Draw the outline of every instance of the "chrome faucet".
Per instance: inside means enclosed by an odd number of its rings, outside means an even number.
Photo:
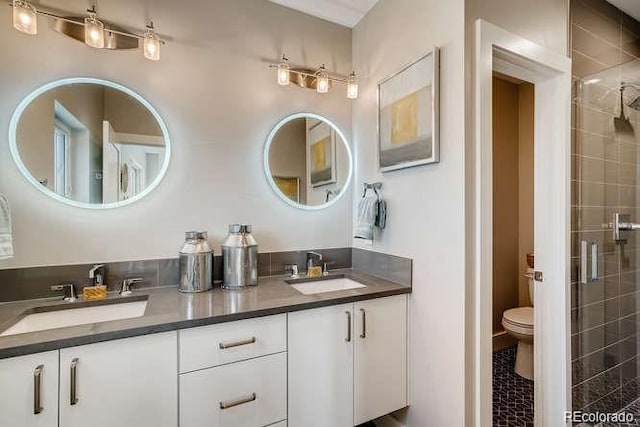
[[[307,275],[310,269],[310,268],[314,267],[314,256],[319,261],[323,260],[322,254],[312,251],[308,251],[306,255],[307,271]]]
[[[77,295],[76,293],[74,284],[61,284],[57,285],[53,285],[50,289],[53,291],[60,291],[64,290],[65,294],[63,298],[64,301],[73,302],[77,300]]]
[[[104,283],[105,268],[104,264],[97,264],[99,265],[94,265],[89,271],[89,279],[91,279],[93,285],[103,285]]]
[[[131,288],[132,288],[134,284],[140,283],[144,282],[142,278],[129,278],[123,280],[122,286],[119,292],[120,295],[124,297],[124,296],[128,296],[132,294],[132,292]]]

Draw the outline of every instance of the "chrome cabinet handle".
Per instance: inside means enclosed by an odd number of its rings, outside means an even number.
[[[360,338],[365,339],[366,337],[366,313],[365,309],[361,308],[360,309],[362,316],[362,333],[360,334]]]
[[[351,342],[351,313],[350,311],[346,311],[347,319],[347,336],[345,340],[347,342]]]
[[[219,343],[219,348],[222,349],[227,349],[240,346],[252,344],[256,343],[256,339],[255,337],[251,337],[250,339],[243,340],[229,343],[225,344],[226,343]]]
[[[34,415],[38,415],[43,411],[43,407],[41,405],[41,383],[42,373],[44,366],[42,364],[37,366],[34,370],[33,374],[34,384],[33,407],[33,411]]]
[[[221,410],[223,410],[231,408],[237,406],[255,401],[257,398],[257,396],[255,392],[246,398],[243,398],[231,401],[221,402],[219,402],[219,406]]]
[[[71,360],[70,371],[70,405],[75,405],[78,403],[77,392],[77,366],[79,359],[75,358]]]

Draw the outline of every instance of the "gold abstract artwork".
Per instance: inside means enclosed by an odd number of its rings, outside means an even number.
[[[330,151],[330,142],[331,144],[330,136],[327,136],[313,145],[312,148],[312,171],[321,171],[330,167],[328,155]]]
[[[393,146],[415,141],[418,135],[418,90],[394,102],[391,106],[391,137],[390,141]]]
[[[296,202],[299,202],[299,178],[295,177],[280,177],[274,176],[274,181],[279,189],[284,194],[290,199]]]

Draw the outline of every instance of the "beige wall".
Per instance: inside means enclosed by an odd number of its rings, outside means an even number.
[[[527,271],[526,254],[534,252],[534,140],[535,102],[534,95],[535,87],[530,84],[520,84],[519,89],[519,202],[518,208],[519,212],[519,234],[518,255],[519,277],[518,275],[519,290],[518,294],[519,306],[528,306],[532,305],[529,294],[529,279],[525,277]]]
[[[511,81],[494,77],[493,82],[493,184],[494,188],[493,213],[493,333],[503,331],[501,323],[503,311],[514,307],[531,305],[527,279],[524,275],[527,271],[526,254],[533,252],[534,234],[533,212],[534,192],[534,135],[533,131],[534,117],[534,86],[525,82]]]
[[[388,202],[389,214],[386,230],[376,235],[373,247],[354,239],[355,246],[413,258],[413,292],[410,298],[410,355],[409,394],[410,406],[403,422],[408,426],[461,426],[465,424],[465,315],[464,153],[464,0],[381,0],[353,30],[354,69],[360,73],[360,96],[354,105],[353,127],[357,170],[354,191],[354,204],[360,199],[362,182],[383,181],[382,193]],[[441,163],[380,174],[377,165],[377,82],[393,74],[404,65],[426,55],[434,45],[441,48],[440,137]]]
[[[280,128],[276,136],[272,142],[269,157],[269,163],[273,176],[290,177],[300,177],[300,203],[306,203],[306,185],[307,181],[306,160],[306,131],[307,127],[305,119],[297,119],[289,122]]]
[[[313,66],[324,63],[331,72],[347,74],[351,71],[351,30],[262,0],[191,1],[189,7],[174,1],[113,0],[100,5],[100,17],[126,27],[141,28],[152,18],[159,32],[169,39],[159,62],[146,61],[140,52],[116,52],[95,50],[55,33],[43,22],[36,37],[22,34],[5,24],[0,42],[1,61],[0,134],[6,136],[11,115],[20,100],[40,84],[72,76],[90,76],[122,83],[147,98],[163,117],[169,129],[173,151],[169,171],[160,185],[150,196],[128,207],[106,211],[84,210],[60,204],[31,187],[13,163],[7,142],[0,144],[0,192],[8,198],[13,211],[16,258],[0,262],[0,268],[168,257],[176,256],[186,229],[208,230],[212,244],[217,248],[226,235],[228,223],[251,222],[261,251],[348,246],[351,241],[351,202],[346,197],[327,210],[312,213],[292,208],[279,199],[269,187],[262,168],[262,155],[266,136],[277,122],[293,112],[310,111],[329,117],[350,137],[352,104],[338,88],[325,96],[293,87],[282,88],[276,84],[275,72],[266,66],[284,51],[294,61]],[[52,0],[46,5],[83,16],[87,5],[71,0]],[[11,8],[0,8],[0,22],[10,22]]]
[[[493,329],[494,333],[502,331],[501,319],[504,311],[518,306],[519,216],[519,85],[494,76],[493,83]]]
[[[154,116],[140,103],[135,99],[127,94],[118,90],[106,87],[104,90],[104,119],[110,122],[115,132],[156,136],[162,136],[162,131]]]
[[[53,169],[54,164],[53,139],[55,116],[54,105],[56,101],[83,123],[89,132],[93,143],[101,146],[102,134],[102,122],[104,114],[104,92],[102,87],[93,85],[71,85],[53,89],[42,94],[27,107],[21,117],[17,131],[17,139],[20,155],[27,167],[38,180],[48,179],[48,188],[53,189],[54,182]],[[81,165],[82,161],[88,164],[88,146],[83,148],[74,146],[71,153],[72,170],[79,168],[87,170],[86,165]],[[88,171],[80,181],[88,182]],[[88,189],[84,189],[83,194],[88,194]],[[87,157],[79,153],[84,150]],[[75,188],[79,187],[77,180]]]

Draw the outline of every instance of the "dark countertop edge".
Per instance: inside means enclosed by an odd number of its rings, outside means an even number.
[[[61,339],[0,349],[0,360],[5,359],[89,344],[165,332],[175,331],[195,327],[210,325],[279,314],[350,303],[411,293],[413,287],[404,286],[400,288],[359,295],[350,295],[331,299],[312,301],[296,304],[237,313],[164,323],[101,333]]]

